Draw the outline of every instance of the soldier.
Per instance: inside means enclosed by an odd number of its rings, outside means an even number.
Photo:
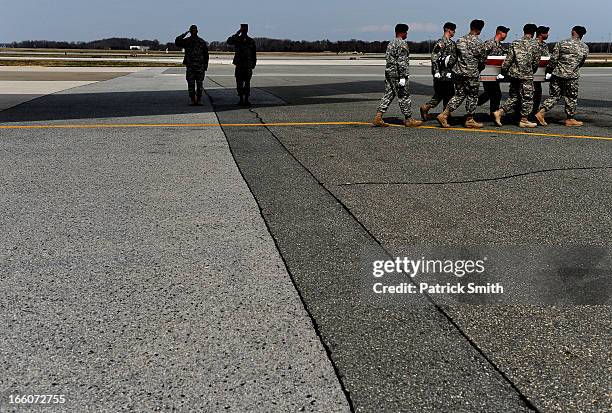
[[[383,121],[382,117],[395,97],[397,96],[400,108],[405,118],[404,125],[408,127],[415,127],[421,125],[423,121],[419,121],[412,118],[411,100],[408,89],[409,73],[409,48],[406,40],[409,27],[405,24],[398,24],[395,28],[396,38],[389,43],[386,52],[385,85],[385,92],[373,121],[373,125],[383,127],[389,125]]]
[[[549,36],[549,32],[550,28],[545,26],[538,26],[536,33],[536,40],[541,50],[541,56],[546,57],[550,56],[550,55],[546,41]],[[534,102],[532,114],[534,116],[538,112],[541,101],[542,93],[542,82],[534,82]]]
[[[240,98],[239,105],[250,105],[249,99],[250,93],[250,83],[254,69],[257,62],[255,41],[248,35],[248,24],[241,24],[240,30],[235,34],[227,39],[227,44],[235,46],[235,55],[233,61],[235,68],[235,75],[237,87],[237,92]]]
[[[479,36],[484,26],[484,21],[480,20],[473,20],[470,25],[470,33],[460,38],[457,44],[457,61],[452,70],[456,95],[449,102],[445,109],[437,118],[442,127],[447,128],[451,126],[448,123],[448,118],[452,112],[456,110],[462,103],[465,99],[466,103],[467,116],[465,124],[465,128],[483,128],[482,124],[476,122],[473,115],[477,105],[479,88],[480,85],[479,78],[480,71],[484,68],[484,64],[486,59],[484,48]]]
[[[456,61],[456,43],[451,39],[455,36],[456,26],[453,22],[448,22],[443,25],[444,33],[441,39],[435,45],[431,55],[432,70],[434,90],[434,94],[429,102],[420,107],[420,112],[423,122],[427,120],[429,110],[435,107],[442,101],[445,108],[454,94],[454,88],[451,70]]]
[[[499,81],[491,81],[483,82],[484,93],[479,96],[478,103],[479,107],[488,101],[490,101],[490,111],[491,115],[500,108],[502,94]],[[504,26],[497,26],[495,37],[484,42],[484,48],[487,56],[504,56],[507,54],[507,50],[503,48],[501,43],[505,40],[510,29]]]
[[[524,35],[522,39],[514,41],[510,46],[507,57],[502,65],[502,72],[498,77],[500,80],[506,77],[510,77],[510,86],[509,97],[501,108],[493,113],[495,122],[498,126],[502,126],[501,117],[506,113],[515,110],[517,104],[520,102],[520,109],[521,119],[519,123],[519,127],[524,128],[533,128],[538,125],[529,121],[527,117],[531,114],[533,107],[533,96],[534,90],[533,81],[533,77],[539,65],[541,54],[540,48],[534,38],[533,38],[538,27],[534,24],[526,24],[523,29]]]
[[[175,40],[175,45],[180,48],[185,50],[183,63],[186,67],[186,78],[188,86],[188,91],[192,106],[202,106],[203,82],[209,63],[209,54],[207,44],[203,39],[198,36],[198,29],[196,25],[192,25],[188,31],[178,36]],[[187,34],[190,34],[190,37],[186,38]]]
[[[535,117],[542,126],[547,126],[544,115],[548,111],[552,109],[562,95],[565,99],[565,110],[567,117],[565,124],[567,126],[582,126],[583,122],[576,120],[574,117],[576,113],[578,97],[579,87],[580,68],[585,64],[589,51],[589,47],[581,40],[587,31],[583,26],[575,26],[572,30],[571,38],[557,43],[552,53],[551,58],[546,70],[547,74],[546,76],[550,81],[550,90],[549,97],[544,103]]]

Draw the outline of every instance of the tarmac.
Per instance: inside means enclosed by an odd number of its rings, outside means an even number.
[[[0,112],[2,243],[0,313],[7,326],[0,334],[0,389],[2,412],[9,394],[66,394],[68,401],[56,411],[302,411],[603,412],[612,405],[610,266],[591,285],[603,298],[595,303],[559,294],[506,305],[447,304],[422,294],[412,302],[383,302],[372,299],[361,281],[367,254],[394,257],[414,245],[519,247],[527,250],[579,245],[609,253],[612,236],[612,115],[610,96],[612,68],[583,68],[579,117],[586,125],[575,130],[562,126],[563,110],[560,104],[549,115],[551,126],[525,132],[512,124],[495,128],[480,107],[485,130],[464,130],[458,111],[450,130],[442,130],[431,120],[423,129],[369,127],[384,87],[381,67],[324,63],[317,65],[266,65],[255,70],[251,108],[237,108],[232,67],[213,64],[207,74],[205,107],[188,107],[182,68],[156,68],[127,73],[80,75],[86,84],[63,90],[46,73],[47,88],[37,98],[12,96],[22,103]],[[429,68],[413,67],[410,84],[415,114],[432,92]],[[36,82],[36,75],[0,74],[0,81]],[[517,270],[510,288],[535,275]],[[395,102],[385,119],[397,123],[400,114]]]

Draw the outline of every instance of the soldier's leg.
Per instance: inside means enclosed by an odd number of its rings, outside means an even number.
[[[542,94],[542,82],[534,82],[534,91],[533,106],[532,115],[536,115],[534,114],[539,110],[541,102]]]
[[[555,105],[561,96],[561,80],[554,75],[550,82],[549,89],[549,97],[545,100],[540,109],[544,109],[546,112],[551,110]]]
[[[500,109],[505,113],[513,112],[514,111],[519,100],[520,88],[520,81],[512,79],[510,83],[509,94],[508,98],[501,107]]]
[[[187,67],[186,76],[186,78],[188,86],[188,92],[189,96],[192,100],[195,99],[196,95],[196,77],[194,71],[194,70],[189,67]]]
[[[433,86],[434,90],[434,94],[430,100],[425,104],[431,108],[437,107],[436,106],[442,101],[443,97],[443,90],[444,86],[443,83],[447,83],[448,82],[443,82],[436,79],[434,79]]]
[[[403,87],[398,87],[397,90],[398,101],[400,109],[406,119],[411,119],[412,117],[411,99],[410,97],[408,79],[406,85]]]
[[[534,89],[534,85],[532,80],[526,80],[520,82],[520,99],[521,107],[520,111],[523,118],[528,117],[532,113],[533,109]]]
[[[470,79],[467,83],[466,108],[468,116],[473,116],[477,107],[480,83],[478,78]]]
[[[579,87],[579,79],[566,80],[564,97],[565,99],[565,112],[568,119],[573,119],[576,114],[578,101]]]
[[[395,97],[396,93],[395,85],[394,84],[395,80],[385,76],[385,91],[377,110],[379,112],[384,113],[387,111],[389,106]]]
[[[244,94],[244,86],[242,70],[237,66],[236,65],[235,72],[237,94],[240,96],[241,100]]]
[[[454,112],[463,102],[466,98],[468,93],[468,88],[469,80],[461,78],[456,79],[454,84],[455,90],[455,94],[450,100],[446,108],[450,114],[451,113]]]
[[[490,102],[490,112],[492,113],[498,110],[500,107],[502,96],[501,88],[499,82],[490,82],[489,90]]]
[[[244,89],[244,94],[247,99],[250,95],[250,84],[253,73],[252,69],[248,68],[244,69],[244,76],[243,78],[244,82],[243,91]]]
[[[196,88],[196,94],[197,102],[201,102],[202,97],[203,93],[203,83],[205,75],[205,71],[199,71],[196,76],[195,78]]]
[[[455,90],[453,82],[446,81],[444,83],[443,104],[445,109],[447,107],[449,102],[455,94]]]
[[[483,89],[484,89],[483,93],[479,95],[478,102],[478,106],[480,106],[489,101],[491,97],[489,91],[492,82],[483,82]]]

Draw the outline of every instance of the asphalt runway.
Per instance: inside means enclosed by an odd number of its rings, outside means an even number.
[[[362,282],[366,253],[394,257],[414,245],[518,247],[534,251],[542,247],[588,246],[609,253],[612,242],[612,149],[611,68],[583,69],[578,118],[585,121],[584,128],[564,128],[561,104],[549,114],[550,126],[526,132],[515,126],[494,127],[480,107],[485,131],[463,130],[459,110],[450,130],[440,130],[432,120],[420,129],[369,127],[384,87],[381,66],[267,66],[255,70],[251,108],[237,108],[232,66],[212,65],[204,85],[213,106],[187,107],[182,69],[153,69],[42,97],[0,112],[0,131],[5,177],[27,164],[18,181],[4,180],[5,234],[5,262],[20,259],[30,284],[67,283],[76,270],[78,285],[102,287],[84,324],[96,321],[100,332],[42,324],[46,314],[39,314],[36,333],[19,323],[38,289],[18,284],[20,266],[13,263],[4,268],[14,282],[4,285],[3,317],[12,316],[2,348],[12,348],[16,359],[3,352],[2,365],[12,379],[1,381],[3,392],[30,383],[49,386],[59,375],[63,386],[82,395],[74,399],[106,406],[201,408],[204,399],[233,410],[286,411],[300,405],[304,410],[503,412],[602,412],[612,406],[610,267],[591,286],[603,299],[595,303],[562,294],[532,297],[534,302],[499,305],[444,304],[423,295],[414,302],[382,302],[370,298]],[[227,286],[240,284],[246,270],[249,282],[262,283],[248,303],[261,335],[249,333],[248,311],[241,311],[241,334],[233,334],[232,308],[244,308],[245,291],[228,288],[215,296],[216,311],[193,304],[207,300],[212,288],[204,281],[209,271],[198,266],[198,257],[221,252],[208,252],[216,242],[228,243],[224,253],[237,255],[223,273],[244,260],[244,223],[227,229],[220,220],[200,223],[198,217],[235,203],[252,207],[246,193],[222,203],[201,202],[206,193],[224,193],[223,185],[209,183],[236,172],[220,166],[235,162],[266,226],[256,222],[246,251],[257,251],[258,240],[270,235],[275,248],[265,247],[251,271],[243,267],[224,278]],[[240,344],[269,337],[274,344],[271,354],[254,345],[256,357],[280,357],[282,367],[294,356],[299,374],[257,366],[229,376],[217,371],[235,365]],[[146,327],[133,326],[127,338],[108,332],[133,314],[122,301],[119,320],[109,316],[115,292],[103,277],[131,286],[121,297],[143,307]],[[231,402],[244,377],[255,378],[264,371],[278,397],[267,398],[262,387],[243,404]],[[415,114],[432,92],[429,68],[413,67],[410,85]],[[165,376],[135,355],[130,346],[143,337],[161,354],[169,373]],[[153,335],[161,320],[198,333],[174,353],[172,335]],[[258,277],[277,251],[282,262],[280,299],[288,308],[275,301],[275,285]],[[215,147],[226,145],[233,158],[215,157],[220,173],[193,178],[198,168],[206,168],[208,142]],[[87,304],[73,292],[43,302],[57,321],[63,307],[74,304],[84,312]],[[121,361],[104,368],[105,359],[86,352],[116,341],[121,344],[112,357],[127,363],[129,375],[121,373]],[[147,197],[147,209],[139,208],[138,187],[150,191],[162,184],[167,192]],[[217,317],[226,323],[212,342],[199,323],[213,325]],[[204,364],[194,361],[194,350],[210,351],[211,369],[202,374]],[[188,399],[180,404],[164,403],[142,391],[144,382],[149,393]],[[130,251],[130,239],[146,259],[120,264]],[[101,213],[92,215],[96,204],[96,184],[105,189]],[[75,370],[74,383],[58,372],[63,361]],[[186,287],[182,294],[168,294],[174,276]],[[48,256],[59,248],[63,249],[61,263],[50,264]],[[167,223],[161,232],[143,230],[147,223]],[[395,102],[385,117],[393,123],[400,115]],[[303,384],[290,391],[287,386],[308,372]],[[24,371],[15,361],[24,364],[52,360]],[[153,286],[142,295],[134,294],[140,283]],[[535,274],[517,271],[516,284]],[[202,385],[202,376],[213,381],[214,393]],[[76,216],[66,219],[61,213],[67,204]],[[177,191],[187,178],[193,191]],[[173,208],[185,202],[180,221]],[[119,219],[106,219],[104,213],[119,214]],[[215,242],[199,243],[211,233]],[[181,302],[191,289],[194,299]],[[82,368],[83,358],[96,367]],[[243,217],[236,205],[231,216]],[[169,244],[175,254],[162,254]],[[307,395],[317,402],[303,404]],[[150,244],[155,254],[144,253]],[[236,237],[223,238],[224,230]],[[60,264],[61,272],[48,270]],[[28,125],[41,129],[16,129]]]

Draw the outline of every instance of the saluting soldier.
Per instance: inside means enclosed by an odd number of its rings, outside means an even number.
[[[237,92],[240,98],[239,105],[250,105],[249,99],[250,95],[250,82],[257,63],[256,46],[254,39],[248,36],[248,24],[241,24],[240,30],[235,34],[227,39],[227,44],[235,46],[235,53],[233,63],[235,66],[235,76],[237,87]]]
[[[196,25],[192,25],[188,31],[178,36],[175,40],[176,46],[185,50],[183,63],[186,67],[186,77],[191,105],[202,105],[203,82],[209,63],[209,53],[207,44],[203,39],[198,36],[198,29]],[[186,37],[189,33],[191,37]]]
[[[587,58],[589,51],[589,47],[581,40],[587,31],[583,26],[576,26],[572,29],[571,38],[556,43],[546,70],[548,79],[550,79],[549,93],[550,97],[546,100],[535,117],[542,126],[546,126],[545,113],[552,109],[562,95],[565,99],[565,112],[567,116],[565,123],[566,126],[582,126],[583,122],[576,120],[575,117],[577,107],[579,88],[580,69],[584,64]]]

